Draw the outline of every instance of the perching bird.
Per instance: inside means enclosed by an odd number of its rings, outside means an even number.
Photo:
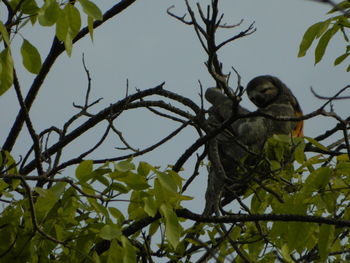
[[[298,122],[277,120],[261,116],[255,116],[256,117],[239,118],[231,124],[231,126],[216,136],[218,144],[220,161],[225,172],[226,178],[223,186],[214,185],[209,187],[209,184],[215,184],[215,173],[214,168],[211,168],[209,176],[208,188],[206,193],[207,205],[205,210],[207,214],[212,214],[215,205],[211,199],[216,195],[211,191],[226,188],[222,192],[220,198],[224,197],[233,200],[237,196],[243,195],[247,188],[250,179],[244,168],[244,164],[254,165],[254,162],[258,162],[257,157],[261,152],[267,139],[271,137],[275,134],[290,134],[295,137],[303,137],[303,121]],[[247,93],[249,98],[258,108],[257,112],[276,117],[297,117],[302,116],[302,111],[297,100],[288,87],[277,78],[269,75],[255,77],[247,84]],[[213,105],[209,110],[208,124],[214,127],[218,127],[233,114],[243,115],[250,112],[240,106],[235,107],[232,100],[225,95],[217,88],[208,88],[204,97]]]

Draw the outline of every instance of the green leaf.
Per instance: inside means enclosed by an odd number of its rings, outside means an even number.
[[[329,150],[328,148],[324,146],[320,143],[314,139],[310,137],[304,137],[305,139],[315,146],[320,149],[328,152]]]
[[[158,208],[156,202],[153,197],[149,196],[150,197],[144,197],[143,199],[145,206],[144,204],[144,209],[147,214],[152,217],[154,217],[156,215]]]
[[[134,246],[132,246],[128,239],[124,236],[123,237],[122,235],[121,240],[123,247],[123,263],[133,263],[137,262],[136,254],[136,250]]]
[[[135,219],[135,220],[148,216],[144,210],[142,204],[143,203],[142,199],[143,197],[140,191],[135,191],[131,193],[130,203],[128,207],[129,219]]]
[[[338,65],[339,64],[345,60],[350,54],[350,53],[344,53],[344,54],[336,58],[334,62],[334,66]]]
[[[295,149],[294,153],[294,157],[297,162],[301,164],[304,163],[305,159],[305,152],[304,154],[305,147],[305,143],[302,143],[298,145],[297,146]]]
[[[6,28],[2,22],[1,20],[0,23],[0,30],[1,36],[4,40],[7,46],[11,46],[10,45],[9,35]]]
[[[137,174],[135,174],[131,172],[123,173],[123,175],[127,175],[125,176],[114,176],[115,172],[110,174],[111,178],[115,179],[122,182],[126,183],[128,187],[129,187],[135,190],[143,190],[149,188],[149,186],[145,178]]]
[[[321,198],[322,200],[325,204],[326,208],[329,213],[335,213],[337,196],[338,196],[336,192],[334,191],[335,192],[325,193],[321,194]]]
[[[309,197],[311,193],[316,191],[323,190],[327,185],[328,184],[332,174],[332,170],[328,167],[320,167],[309,174],[303,185],[301,194],[304,198]]]
[[[101,214],[107,218],[109,218],[109,214],[108,211],[105,206],[102,205],[97,202],[95,198],[87,198],[87,199],[89,203],[95,211],[96,212]],[[85,191],[86,191],[85,187],[84,190]]]
[[[91,160],[85,160],[81,162],[76,169],[75,174],[77,178],[80,182],[85,182],[91,178],[91,176],[93,169],[93,161]]]
[[[319,237],[318,246],[321,262],[327,261],[326,260],[327,258],[331,248],[333,240],[334,240],[334,232],[335,228],[334,225],[330,225],[322,224],[320,227]]]
[[[340,10],[344,10],[350,7],[350,4],[348,0],[344,0],[346,1],[343,1],[337,4],[336,7],[332,8],[328,13],[329,14],[336,12]]]
[[[294,250],[295,249],[300,253],[304,250],[307,243],[310,235],[313,230],[312,225],[312,224],[301,222],[289,222],[288,225],[288,229],[287,236],[288,246],[290,250]]]
[[[316,38],[317,38],[320,31],[322,31],[323,28],[328,27],[329,23],[328,19],[327,21],[321,22],[319,22],[309,27],[304,34],[304,35],[300,44],[298,55],[298,57],[302,57],[305,56],[306,53],[315,39]]]
[[[65,187],[67,183],[63,182],[59,182],[50,188],[46,190],[40,188],[36,188],[36,190],[40,195],[37,199],[35,205],[35,209],[37,214],[37,218],[39,222],[45,218],[48,214],[50,211],[58,201],[64,192],[65,191]]]
[[[120,193],[127,193],[129,192],[129,188],[123,185],[124,184],[116,183],[115,182],[111,184],[111,189],[119,192]]]
[[[290,251],[287,245],[288,244],[283,244],[282,248],[281,249],[281,254],[284,260],[289,263],[293,263],[294,262],[290,255],[290,254],[289,250]]]
[[[116,164],[115,165],[115,169],[120,172],[127,172],[135,169],[135,165],[128,160],[124,160],[126,161],[122,161]]]
[[[42,63],[41,62],[41,57],[38,51],[35,46],[33,46],[30,42],[25,39],[24,38],[21,48],[21,52],[23,60],[23,64],[28,71],[34,74],[38,74],[41,68]]]
[[[153,167],[149,164],[145,162],[140,162],[138,166],[137,171],[138,174],[143,176],[146,177],[149,173],[152,168]]]
[[[177,184],[176,182],[171,175],[165,173],[159,172],[157,172],[157,178],[158,178],[161,185],[167,190],[173,192],[177,192]]]
[[[154,221],[152,224],[151,224],[149,228],[149,232],[148,234],[149,236],[153,236],[157,231],[160,226],[159,220]]]
[[[334,24],[333,27],[332,27],[323,34],[318,43],[315,50],[315,64],[316,64],[321,61],[325,53],[325,51],[327,47],[330,40],[334,35],[340,28],[341,27],[337,24]]]
[[[348,162],[349,160],[349,155],[347,154],[340,154],[342,155],[338,155],[336,158],[337,162]]]
[[[1,180],[0,181],[0,193],[9,186],[5,181]]]
[[[111,215],[118,220],[119,223],[123,223],[125,221],[125,217],[124,217],[123,213],[120,212],[117,208],[113,207],[109,207],[108,209]]]
[[[120,227],[114,224],[107,224],[100,230],[99,235],[102,238],[106,240],[119,239],[122,235],[120,228]]]
[[[104,262],[109,263],[123,262],[123,248],[114,240],[112,240],[111,243],[111,245],[107,252],[108,257],[107,258]]]
[[[63,11],[66,15],[67,22],[69,26],[68,31],[68,32],[73,40],[79,31],[81,27],[81,19],[80,14],[77,8],[74,6],[70,4],[67,4],[64,9]]]
[[[103,16],[101,10],[92,2],[88,0],[79,0],[80,3],[83,8],[83,11],[89,16],[95,19],[96,20],[102,20],[103,18]]]
[[[92,41],[94,40],[93,36],[94,30],[93,23],[94,21],[92,17],[88,16],[87,18],[88,24],[88,28],[90,37]]]
[[[71,56],[73,44],[73,40],[72,39],[71,34],[67,34],[66,37],[66,39],[64,41],[65,49],[68,56]]]
[[[51,26],[55,24],[59,16],[59,14],[61,11],[57,2],[55,1],[57,0],[46,0],[42,8],[41,7],[38,13],[38,20],[41,26]]]
[[[20,7],[21,10],[24,14],[33,15],[37,14],[39,9],[35,0],[25,0],[27,1],[22,1],[22,3]]]
[[[12,86],[13,82],[13,61],[9,47],[6,47],[0,54],[0,96],[3,94]]]
[[[67,16],[65,12],[60,12],[59,16],[56,23],[56,37],[61,41],[65,41],[68,33],[69,24]]]
[[[177,216],[171,208],[165,204],[160,205],[160,212],[165,219],[165,234],[169,242],[172,246],[175,250],[179,242],[181,236],[182,228],[180,224]]]
[[[331,177],[332,172],[331,168],[327,167],[321,167],[315,171],[316,176],[314,181],[316,189],[324,189],[329,182],[329,181]]]

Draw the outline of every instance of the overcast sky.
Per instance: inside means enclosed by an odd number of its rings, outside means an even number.
[[[183,1],[157,0],[138,1],[122,13],[96,30],[94,43],[88,38],[78,42],[70,59],[65,53],[58,59],[42,88],[31,112],[35,128],[39,131],[53,125],[60,127],[75,111],[71,103],[83,103],[87,82],[81,61],[83,52],[92,78],[92,99],[105,98],[93,109],[97,111],[124,97],[127,78],[129,80],[129,93],[134,93],[135,87],[141,90],[153,87],[165,81],[165,88],[191,99],[199,104],[199,79],[205,88],[215,85],[203,64],[206,58],[192,27],[187,26],[166,15],[166,9],[176,1],[174,12],[181,16],[185,11]],[[331,95],[349,83],[349,73],[345,72],[346,64],[333,67],[333,60],[344,52],[344,41],[340,38],[332,41],[323,60],[314,67],[313,47],[304,58],[297,58],[299,44],[306,29],[311,25],[326,18],[325,13],[329,10],[329,6],[305,0],[221,0],[221,9],[225,14],[225,23],[234,24],[244,19],[242,26],[221,35],[223,37],[236,34],[245,29],[254,21],[257,30],[253,35],[240,39],[225,47],[219,54],[219,58],[224,64],[226,72],[233,66],[240,72],[243,86],[257,75],[270,74],[278,77],[291,88],[301,104],[304,113],[308,113],[318,108],[323,102],[314,98],[309,90],[311,86],[322,95]],[[134,147],[141,149],[157,141],[178,126],[167,121],[160,121],[144,110],[134,112],[121,117],[117,124]],[[169,143],[150,155],[136,160],[145,160],[155,165],[173,164],[182,153],[195,139],[193,131],[188,130]],[[0,98],[1,127],[0,132],[2,143],[11,126],[19,108],[12,89]],[[55,28],[41,29],[27,25],[21,34],[41,50],[42,59],[46,56]],[[316,136],[334,125],[334,121],[323,118],[316,118],[305,122],[305,136]],[[78,143],[72,144],[65,153],[65,159],[86,149],[98,138],[95,130]],[[20,57],[16,56],[15,63],[22,88],[25,92],[31,84],[33,75],[22,70]],[[119,154],[111,146],[122,146],[115,137],[92,157],[102,158]],[[205,191],[207,174],[203,173],[190,190],[190,194],[203,197]],[[30,137],[24,132],[13,150],[15,158],[31,145]],[[335,103],[335,110],[342,116],[348,116],[348,102]],[[102,4],[98,1],[99,7],[104,11],[116,1],[107,0]],[[186,164],[186,170],[181,175],[187,179],[191,172],[190,166]],[[255,109],[244,96],[242,104],[252,110]],[[14,40],[15,46],[23,42],[18,35]],[[196,205],[195,211],[201,211],[200,205]]]

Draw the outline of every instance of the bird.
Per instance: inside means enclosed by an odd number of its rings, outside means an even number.
[[[212,214],[218,201],[213,199],[224,199],[223,203],[225,204],[242,195],[246,192],[251,179],[248,175],[245,166],[253,166],[261,160],[261,153],[267,140],[275,134],[286,134],[295,137],[303,137],[303,121],[293,121],[277,120],[266,116],[278,117],[299,117],[303,115],[300,105],[290,89],[279,78],[268,75],[262,75],[254,78],[247,84],[246,91],[249,99],[257,106],[256,115],[248,114],[253,113],[241,106],[224,94],[217,88],[208,88],[205,94],[205,98],[212,105],[208,111],[208,123],[212,128],[216,128],[233,115],[237,115],[237,119],[226,129],[216,136],[219,151],[219,158],[226,175],[225,180],[218,180],[215,170],[212,166],[209,171],[208,186],[206,194],[207,204],[206,203],[205,214]],[[217,193],[213,193],[213,189],[217,192],[221,189],[221,196],[217,197]]]

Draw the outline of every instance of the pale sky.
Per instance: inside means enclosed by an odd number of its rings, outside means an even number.
[[[87,83],[81,60],[83,52],[92,78],[92,88],[91,99],[104,98],[91,112],[95,112],[125,97],[126,79],[129,79],[129,93],[135,93],[135,87],[141,90],[153,87],[165,81],[165,88],[200,103],[198,79],[205,88],[215,85],[204,65],[206,58],[192,27],[184,25],[166,14],[166,9],[176,2],[173,12],[182,15],[185,11],[183,1],[157,0],[138,1],[122,13],[96,30],[94,43],[87,37],[76,44],[71,59],[65,54],[61,55],[45,82],[30,112],[37,132],[54,125],[60,127],[76,111],[72,106],[73,102],[83,104]],[[278,77],[293,90],[305,114],[315,110],[324,102],[314,98],[310,91],[311,86],[320,94],[330,96],[349,83],[349,74],[345,70],[347,63],[334,67],[333,60],[344,52],[344,41],[340,37],[332,41],[323,60],[314,67],[313,47],[304,58],[297,58],[300,41],[306,29],[313,24],[325,19],[329,6],[305,0],[222,0],[222,9],[225,14],[225,22],[232,25],[244,18],[243,25],[235,30],[228,31],[221,36],[231,36],[245,29],[254,21],[257,30],[254,34],[227,45],[219,54],[219,58],[224,64],[226,72],[233,66],[240,72],[243,86],[256,75],[269,74]],[[122,116],[116,125],[134,147],[141,149],[154,143],[180,125],[167,121],[160,121],[145,109]],[[187,147],[193,143],[197,135],[190,128],[174,140],[148,155],[135,160],[145,160],[154,165],[164,166],[174,163]],[[11,126],[19,108],[12,89],[0,98],[0,134],[3,142]],[[46,56],[55,28],[39,29],[28,24],[20,34],[41,50],[42,59]],[[190,204],[196,212],[201,212],[206,185],[207,175],[204,170],[186,194],[197,196]],[[79,141],[68,146],[64,154],[66,159],[87,149],[99,139],[99,129],[91,131]],[[316,118],[305,122],[305,135],[311,137],[321,134],[334,125],[334,121],[324,118]],[[113,148],[122,145],[115,136],[91,157],[98,158],[113,157],[122,155]],[[32,82],[33,75],[24,71],[21,65],[21,57],[15,56],[15,64],[24,94]],[[25,131],[15,146],[13,155],[16,158],[32,144],[30,138]],[[343,117],[348,116],[349,102],[335,103],[335,111]],[[193,162],[189,162],[181,174],[186,179],[191,175]],[[98,2],[99,7],[104,11],[116,1],[107,0],[103,5]],[[16,36],[13,54],[17,52],[16,45],[21,44],[21,36]],[[245,95],[242,105],[254,111]],[[232,86],[237,82],[233,77]]]

